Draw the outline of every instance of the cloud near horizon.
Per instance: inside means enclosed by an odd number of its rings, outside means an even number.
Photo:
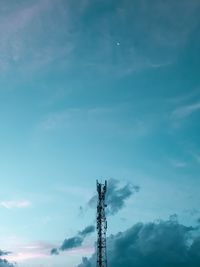
[[[31,205],[31,202],[27,200],[10,200],[8,201],[2,201],[0,202],[0,206],[1,206],[8,209],[17,208],[25,208]]]
[[[13,253],[9,251],[4,251],[0,249],[0,257],[3,256],[7,255]]]
[[[12,253],[13,252],[5,251],[0,249],[0,262],[0,267],[14,267],[16,266],[5,259],[3,259],[1,258],[2,256],[6,256]]]
[[[11,263],[4,259],[0,259],[0,267],[15,267],[15,265]]]
[[[95,231],[95,226],[91,225],[90,225],[86,227],[81,231],[79,231],[77,235],[73,237],[69,238],[67,238],[63,241],[62,245],[58,248],[53,248],[50,253],[52,254],[50,255],[58,255],[59,253],[59,251],[63,251],[67,250],[81,246],[86,237]]]
[[[147,267],[151,266],[174,267],[196,267],[200,266],[200,236],[198,231],[198,227],[189,227],[179,223],[176,216],[171,216],[168,221],[162,221],[147,223],[137,223],[127,230],[123,232],[119,232],[118,234],[110,236],[107,241],[108,245],[108,249],[107,253],[108,257],[108,263],[110,267],[124,267],[122,266],[131,267]],[[95,252],[91,258],[84,257],[78,267],[91,267],[95,266]]]

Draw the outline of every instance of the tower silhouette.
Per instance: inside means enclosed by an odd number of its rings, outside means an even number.
[[[96,267],[107,267],[107,262],[106,243],[106,239],[107,223],[106,218],[105,209],[107,205],[105,203],[105,197],[107,189],[107,183],[106,179],[104,184],[98,182],[98,179],[97,181],[97,190],[98,194],[97,205],[97,216],[96,220],[97,224],[97,262]]]

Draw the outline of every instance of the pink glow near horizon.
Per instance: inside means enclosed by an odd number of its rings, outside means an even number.
[[[43,258],[47,258],[48,256],[48,255],[41,252],[42,253],[37,252],[33,253],[35,252],[19,252],[21,253],[17,253],[12,255],[12,254],[5,257],[8,261],[15,262],[25,261],[27,260],[34,259]]]
[[[43,249],[39,246],[28,246],[23,248],[26,250],[22,252],[19,252],[7,255],[4,258],[9,261],[12,262],[19,262],[28,261],[34,259],[38,259],[52,257],[56,257],[51,255],[50,254],[50,250],[47,250],[47,248],[43,248]],[[94,252],[94,248],[89,246],[84,246],[86,247],[82,247],[76,248],[62,252],[60,253],[63,254],[68,254],[81,256],[85,256]]]

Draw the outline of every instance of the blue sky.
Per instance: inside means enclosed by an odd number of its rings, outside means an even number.
[[[121,186],[129,182],[140,187],[140,191],[128,198],[123,209],[108,219],[109,226],[108,235],[123,231],[138,222],[147,222],[159,219],[166,220],[173,214],[177,214],[180,222],[186,225],[194,225],[200,216],[199,203],[199,185],[200,153],[199,130],[200,100],[199,55],[200,39],[198,34],[200,25],[199,13],[200,5],[198,0],[166,1],[156,0],[150,1],[126,0],[112,1],[30,0],[10,1],[0,0],[0,119],[1,123],[0,140],[0,175],[1,179],[0,198],[1,221],[0,226],[0,249],[13,252],[5,257],[11,262],[17,261],[19,266],[76,266],[80,263],[82,256],[90,256],[94,250],[95,233],[86,239],[82,246],[62,253],[56,256],[50,256],[50,249],[60,245],[65,238],[76,235],[78,231],[93,223],[95,218],[95,210],[88,208],[87,203],[94,193],[97,179],[113,178],[119,180]],[[84,207],[84,214],[80,214],[80,206]]]

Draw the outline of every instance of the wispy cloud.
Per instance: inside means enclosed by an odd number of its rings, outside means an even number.
[[[9,261],[16,262],[21,262],[33,259],[43,258],[47,258],[48,256],[49,255],[39,252],[20,252],[15,254],[14,254],[11,256],[7,257]]]
[[[103,16],[103,20],[100,16],[97,21],[91,21],[91,31],[100,32],[94,47],[91,44],[91,54],[86,58],[84,54],[85,62],[89,61],[92,67],[106,71],[110,70],[113,75],[114,71],[118,74],[128,74],[150,68],[155,69],[171,64],[176,60],[180,48],[185,46],[191,33],[198,23],[198,13],[197,11],[200,6],[199,1],[195,0],[192,3],[185,0],[178,2],[172,2],[168,0],[164,2],[160,1],[134,1],[133,5],[126,1],[115,1],[110,4],[112,10]],[[100,64],[103,56],[105,58],[104,65]],[[113,32],[113,27],[119,29]],[[86,34],[82,39],[88,38]],[[92,6],[88,5],[89,11]]]
[[[93,134],[98,135],[102,133],[107,138],[114,137],[112,136],[118,137],[125,136],[133,138],[142,138],[152,133],[155,129],[154,125],[155,123],[151,118],[147,118],[141,115],[135,116],[134,117],[132,107],[126,103],[123,103],[115,106],[105,107],[101,106],[97,107],[79,108],[70,108],[60,111],[48,114],[38,123],[37,130],[41,131],[49,132],[63,130],[67,130],[68,134],[69,134],[73,131],[77,133],[81,132],[93,135]],[[131,118],[131,120],[127,120],[127,116]]]
[[[0,206],[1,206],[8,209],[19,208],[25,208],[31,205],[31,202],[27,200],[10,200],[8,201],[2,201],[0,202]]]
[[[194,103],[182,106],[179,107],[175,109],[172,113],[172,117],[175,119],[182,119],[187,117],[191,115],[191,114],[200,110],[200,102],[196,102]]]
[[[20,8],[16,7],[13,12],[13,10],[14,9],[10,8],[11,12],[10,11],[10,16],[3,17],[1,20],[0,30],[4,28],[6,28],[7,32],[5,33],[9,34],[10,32],[10,34],[15,32],[22,28],[27,27],[29,22],[31,22],[33,18],[34,20],[35,15],[39,13],[45,7],[45,3],[47,3],[47,1],[36,1],[36,3],[32,5],[26,5],[24,8],[23,6]]]
[[[193,156],[196,161],[196,162],[200,164],[200,154],[196,153],[193,153]]]
[[[19,239],[15,245],[15,252],[12,253],[12,254],[5,256],[6,259],[13,262],[21,262],[30,260],[34,259],[38,259],[47,258],[49,255],[49,250],[52,246],[53,245],[45,242],[40,242],[28,243],[20,240]]]
[[[51,130],[61,127],[70,127],[72,124],[75,125],[77,124],[80,125],[80,121],[83,120],[82,124],[84,124],[92,122],[98,124],[100,124],[102,120],[106,123],[104,119],[106,115],[108,119],[112,119],[112,116],[119,112],[118,108],[116,107],[108,107],[80,108],[76,107],[78,108],[70,108],[50,114],[47,117],[41,124],[42,129]]]
[[[52,261],[52,258],[50,259],[51,256],[49,252],[51,249],[53,245],[49,243],[40,241],[38,242],[28,243],[23,241],[18,240],[18,241],[15,245],[15,252],[12,253],[4,256],[5,259],[12,262],[20,262],[18,263],[28,262],[36,259],[48,259],[49,257],[49,261]],[[82,255],[90,255],[94,250],[93,246],[81,246],[83,247],[73,248],[72,250],[68,250],[65,252],[69,254]],[[0,265],[1,267],[1,263],[0,261]],[[10,267],[12,266],[7,266]]]
[[[180,94],[174,97],[172,97],[168,98],[168,103],[171,104],[177,105],[180,106],[184,106],[187,104],[185,103],[190,103],[196,101],[194,100],[200,99],[200,88],[196,87],[198,88],[192,88],[192,90],[184,94]]]
[[[198,21],[198,15],[199,1],[195,0],[192,3],[185,0],[178,2],[165,1],[165,3],[154,1],[135,1],[135,5],[125,1],[115,1],[109,4],[103,1],[102,5],[108,6],[109,12],[104,12],[103,17],[101,12],[95,16],[90,16],[95,10],[95,4],[86,0],[80,1],[72,5],[72,1],[56,1],[44,0],[42,1],[27,2],[24,4],[12,5],[7,1],[4,5],[9,12],[3,15],[0,21],[0,30],[1,34],[0,51],[2,56],[0,60],[0,69],[8,69],[13,66],[13,62],[20,62],[20,67],[24,69],[25,64],[28,68],[35,68],[46,65],[59,58],[59,62],[65,62],[64,64],[73,68],[89,69],[93,71],[108,73],[108,70],[118,75],[129,74],[136,71],[150,68],[155,69],[166,66],[174,62],[180,48],[186,44],[191,32],[195,27]],[[89,29],[85,20],[86,12],[88,16]],[[102,64],[102,57],[104,57],[104,64]],[[134,44],[133,40],[138,40]],[[117,31],[113,31],[116,27]],[[85,49],[89,46],[89,50]]]
[[[27,33],[34,29],[31,24],[34,20],[38,18],[44,10],[48,9],[48,0],[43,1],[37,1],[33,4],[28,3],[20,5],[14,5],[12,6],[7,2],[4,8],[7,12],[1,14],[0,21],[0,28],[1,38],[0,47],[0,51],[2,55],[0,59],[0,68],[3,70],[9,69],[14,62],[16,63],[25,57],[31,46],[27,46],[26,38],[25,37]],[[34,55],[37,55],[36,51],[34,51]]]
[[[185,161],[177,160],[173,160],[175,159],[171,160],[170,161],[170,162],[172,165],[173,166],[176,168],[184,168],[188,166],[188,165]]]
[[[62,59],[64,57],[71,51],[72,46],[72,42],[68,43],[68,45],[61,46],[58,40],[54,45],[50,36],[51,41],[47,42],[43,42],[43,37],[46,33],[48,39],[50,35],[54,35],[58,30],[52,21],[52,14],[53,10],[58,14],[57,18],[68,18],[66,13],[62,11],[63,1],[56,1],[56,3],[48,0],[43,1],[33,1],[35,2],[28,1],[18,4],[10,4],[8,1],[3,8],[7,11],[1,13],[0,22],[0,31],[1,35],[0,50],[1,55],[0,60],[0,70],[7,73],[17,65],[17,71],[32,71],[40,69],[41,67],[50,63],[56,58]],[[66,3],[64,10],[68,7],[68,3]],[[50,27],[46,31],[46,24]],[[57,39],[61,38],[54,38]]]

